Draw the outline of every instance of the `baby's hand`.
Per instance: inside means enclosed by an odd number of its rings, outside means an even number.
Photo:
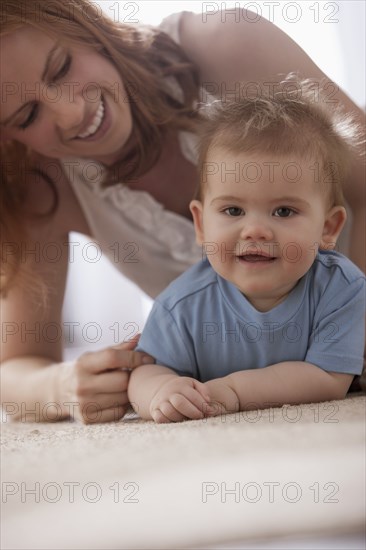
[[[150,404],[150,413],[154,421],[158,423],[177,422],[189,419],[204,419],[205,406],[210,400],[210,395],[208,390],[203,383],[189,377],[177,377],[172,378],[161,387],[154,396]]]

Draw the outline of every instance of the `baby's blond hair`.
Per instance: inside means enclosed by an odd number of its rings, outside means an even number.
[[[318,164],[314,176],[326,191],[331,206],[344,204],[342,188],[354,153],[362,143],[360,129],[353,121],[351,116],[345,116],[337,105],[323,93],[319,93],[319,84],[308,80],[301,80],[290,73],[283,81],[269,87],[264,87],[258,94],[258,88],[250,94],[245,92],[244,83],[237,98],[226,101],[224,97],[204,106],[202,110],[207,117],[200,129],[199,162],[200,183],[196,198],[203,200],[206,183],[206,162],[209,151],[214,148],[219,147],[238,154],[242,153],[272,155],[272,159],[278,157],[286,157]]]

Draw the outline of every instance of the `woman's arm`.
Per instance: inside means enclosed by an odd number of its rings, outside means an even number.
[[[48,303],[46,308],[41,306],[41,300],[36,300],[15,281],[6,298],[1,299],[2,334],[0,351],[1,401],[4,410],[5,418],[31,422],[60,420],[72,416],[87,423],[119,420],[125,413],[128,405],[127,388],[130,373],[120,368],[133,368],[143,363],[143,354],[133,351],[137,340],[112,348],[85,354],[76,361],[63,364],[62,311],[68,267],[68,235],[71,230],[82,231],[85,226],[79,206],[71,191],[67,181],[60,178],[56,183],[59,196],[59,206],[55,215],[42,221],[35,220],[28,228],[28,241],[17,244],[23,247],[22,261],[27,261],[35,272],[43,281],[48,292]],[[48,190],[44,181],[29,179],[29,209],[33,212],[45,212],[49,210],[49,194],[46,200]],[[52,254],[55,250],[59,252],[57,258]],[[152,357],[147,357],[148,362],[152,362]]]
[[[322,84],[323,91],[333,105],[341,104],[347,112],[351,113],[363,128],[365,120],[364,112],[334,83],[329,80],[310,58],[291,38],[269,21],[262,18],[252,23],[243,17],[242,8],[237,10],[237,18],[231,9],[225,17],[225,12],[218,12],[207,16],[185,12],[182,17],[180,29],[181,44],[187,55],[199,67],[202,83],[207,91],[215,95],[232,98],[237,91],[239,82],[244,82],[251,86],[251,91],[263,87],[266,91],[290,72],[297,72],[300,77],[313,79]],[[366,268],[365,223],[366,194],[365,169],[361,159],[355,158],[353,166],[344,190],[346,199],[352,211],[353,217],[350,239],[349,256],[364,272]]]
[[[79,419],[86,423],[116,421],[123,417],[128,406],[127,388],[130,373],[120,368],[134,368],[142,363],[144,354],[133,351],[137,340],[99,351],[85,354],[76,361],[67,363],[62,362],[63,347],[62,308],[68,261],[68,251],[63,240],[52,240],[53,244],[61,251],[61,245],[65,251],[59,261],[46,266],[43,259],[37,263],[37,273],[45,278],[46,285],[50,289],[47,309],[38,306],[29,295],[18,287],[11,289],[6,299],[1,302],[2,324],[1,357],[0,373],[1,377],[1,401],[6,420],[11,419],[32,422],[56,421],[71,416]],[[34,249],[35,242],[29,242],[29,250]],[[152,358],[147,356],[147,361],[151,362]]]
[[[261,409],[279,406],[286,404],[312,403],[340,399],[344,398],[353,379],[353,375],[340,373],[328,372],[312,364],[299,361],[288,361],[269,366],[265,368],[236,372],[225,377],[209,381],[205,383],[210,393],[213,402],[217,404],[217,414],[256,409]]]
[[[2,328],[1,351],[1,401],[5,411],[8,411],[11,418],[33,421],[59,420],[68,416],[68,412],[61,404],[67,395],[62,396],[60,377],[65,375],[66,366],[58,365],[62,360],[61,312],[66,281],[68,262],[68,251],[63,238],[54,238],[49,239],[62,253],[60,259],[52,265],[46,258],[44,245],[47,244],[41,239],[32,239],[19,245],[23,247],[24,253],[23,261],[27,261],[38,276],[42,278],[46,287],[50,289],[47,309],[41,305],[41,298],[37,298],[14,283],[8,293],[7,297],[1,300]],[[49,406],[50,403],[58,403],[58,408]],[[47,368],[57,364],[57,368]]]

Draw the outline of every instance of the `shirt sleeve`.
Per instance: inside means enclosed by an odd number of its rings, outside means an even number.
[[[167,366],[182,376],[197,377],[197,372],[196,363],[187,346],[191,338],[180,330],[173,316],[163,305],[156,301],[147,320],[138,344],[135,351],[142,351],[154,357],[157,365]]]
[[[313,328],[309,341],[309,345],[305,360],[327,371],[357,375],[361,374],[363,366],[363,358],[365,342],[365,279],[360,278],[351,283],[344,281],[343,285],[339,287],[337,292],[331,291],[325,293],[318,306]]]

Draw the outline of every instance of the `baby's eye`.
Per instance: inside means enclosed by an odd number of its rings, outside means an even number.
[[[289,217],[293,215],[295,213],[293,209],[286,207],[280,207],[275,210],[274,215],[277,217]]]
[[[242,209],[238,207],[229,207],[228,209],[227,207],[224,211],[227,215],[233,217],[237,217],[243,215],[244,213]]]

